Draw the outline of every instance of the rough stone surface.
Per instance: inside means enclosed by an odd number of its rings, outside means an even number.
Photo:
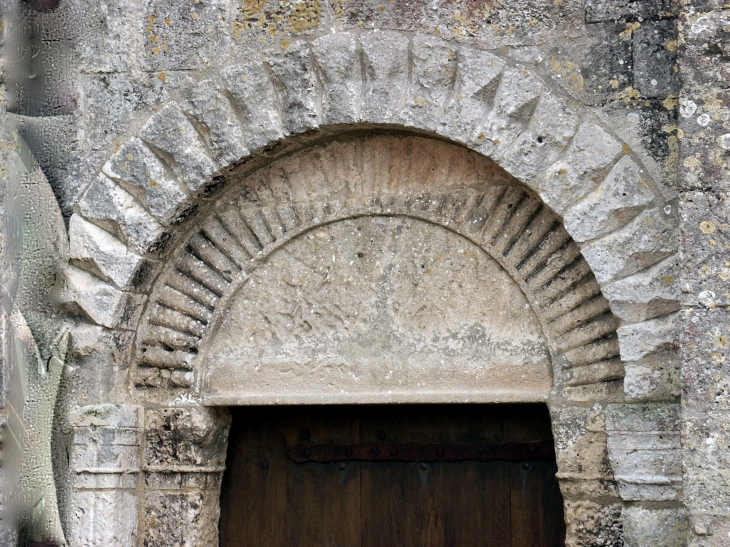
[[[623,509],[624,543],[625,547],[637,547],[648,545],[659,547],[683,547],[687,545],[687,534],[689,527],[686,509],[673,507],[665,508],[646,508],[639,505],[633,505]]]

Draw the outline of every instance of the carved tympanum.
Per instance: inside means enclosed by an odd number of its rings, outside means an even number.
[[[252,392],[285,396],[292,389],[314,395],[359,391],[385,393],[392,390],[462,392],[484,389],[493,394],[527,392],[531,398],[544,398],[551,385],[548,361],[561,360],[560,382],[573,386],[609,381],[623,377],[615,331],[617,324],[591,270],[553,212],[486,158],[444,142],[417,137],[374,136],[312,147],[281,159],[239,181],[236,191],[215,203],[180,246],[155,286],[137,336],[135,383],[141,386],[198,386],[230,402]],[[315,305],[318,310],[311,322],[306,319]],[[195,372],[207,366],[207,378]]]

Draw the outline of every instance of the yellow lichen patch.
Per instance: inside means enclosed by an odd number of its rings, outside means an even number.
[[[319,0],[305,0],[297,5],[292,11],[289,21],[292,26],[293,31],[300,32],[318,26],[321,21],[321,8]]]
[[[624,154],[628,154],[631,152],[631,148],[626,144],[623,144],[622,147],[622,151]]]
[[[626,23],[626,29],[619,34],[619,38],[624,41],[628,41],[631,40],[633,33],[641,27],[641,25],[638,21],[633,23]]]
[[[151,32],[154,26],[154,22],[156,19],[157,18],[153,15],[152,15],[147,18],[148,24],[147,29],[146,27],[146,32]]]
[[[163,81],[164,82],[166,80],[167,76],[165,72],[164,71],[160,71],[157,76],[159,80]]]
[[[574,92],[582,92],[584,88],[584,78],[582,75],[580,66],[572,61],[566,60],[559,60],[551,57],[550,65],[552,70],[558,77],[567,81]]]
[[[171,26],[171,21],[170,17],[166,17],[164,20],[166,25],[169,26]]]
[[[675,277],[673,276],[665,276],[663,279],[663,283],[667,286],[673,284],[675,281]]]
[[[346,1],[347,0],[333,0],[332,4],[335,12],[336,17],[342,17],[344,14],[344,5]]]
[[[618,89],[619,85],[619,81],[616,79],[611,79],[609,82],[610,85],[612,89]]]
[[[242,19],[253,19],[260,15],[264,8],[268,0],[243,0],[242,11]]]
[[[640,92],[632,87],[633,86],[629,86],[614,96],[617,101],[623,101],[627,103],[638,100],[641,96]]]
[[[133,160],[134,158],[133,154],[129,153],[124,156],[129,160]]]
[[[290,41],[286,40],[281,40],[280,43],[281,48],[285,51],[290,47],[291,43]]]
[[[153,188],[155,188],[159,186],[159,183],[156,181],[151,179],[147,181],[147,185]]]
[[[676,39],[672,39],[674,40],[670,40],[665,44],[665,48],[669,51],[672,52],[676,52],[678,48],[678,40]]]
[[[701,231],[706,235],[713,234],[716,230],[716,225],[711,221],[706,221],[708,220],[701,222],[699,226]]]
[[[663,107],[667,110],[673,110],[677,107],[678,103],[677,97],[675,95],[671,94],[662,102]]]
[[[715,352],[713,352],[711,356],[714,361],[719,364],[725,362],[725,355]]]

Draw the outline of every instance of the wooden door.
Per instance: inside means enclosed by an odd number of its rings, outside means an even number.
[[[405,405],[393,406],[254,407],[234,409],[226,473],[222,485],[220,533],[222,547],[424,547],[430,546],[551,547],[564,545],[563,503],[557,484],[549,416],[545,405]]]

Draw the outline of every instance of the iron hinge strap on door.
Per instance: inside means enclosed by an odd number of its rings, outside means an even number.
[[[296,463],[316,462],[321,463],[348,461],[381,462],[442,462],[475,461],[479,462],[500,461],[518,462],[529,461],[555,461],[554,443],[549,441],[522,443],[404,443],[397,444],[377,443],[371,444],[367,443],[344,445],[337,444],[297,445],[287,449],[287,456]]]

